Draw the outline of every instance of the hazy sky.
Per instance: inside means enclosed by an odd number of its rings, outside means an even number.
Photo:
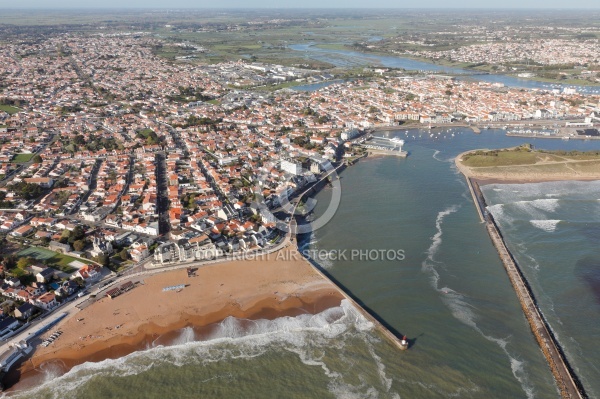
[[[596,8],[600,8],[600,1],[596,0],[493,0],[456,0],[452,1],[444,0],[422,0],[418,1],[396,0],[257,0],[156,0],[104,0],[100,1],[82,0],[22,0],[16,1],[0,0],[0,8],[124,8],[254,8]]]

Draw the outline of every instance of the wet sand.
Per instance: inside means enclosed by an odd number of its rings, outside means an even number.
[[[166,272],[144,278],[141,284],[131,291],[112,299],[106,297],[67,318],[51,331],[62,330],[63,334],[46,348],[38,346],[32,357],[23,363],[9,380],[31,380],[39,373],[39,368],[46,363],[56,363],[65,371],[81,363],[121,357],[134,351],[146,348],[159,337],[174,336],[178,330],[190,326],[200,331],[209,329],[211,324],[218,323],[229,316],[251,319],[273,319],[284,316],[294,316],[305,313],[315,314],[331,307],[338,306],[344,297],[335,285],[318,274],[296,250],[290,247],[254,260],[242,260],[200,267],[194,277],[188,277],[186,269]],[[184,289],[164,292],[163,287],[186,284]]]

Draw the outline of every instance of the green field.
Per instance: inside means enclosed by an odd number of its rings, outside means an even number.
[[[325,44],[319,44],[314,47],[325,49],[334,50],[353,50],[353,48],[342,43],[327,43]]]
[[[20,111],[18,108],[8,105],[0,105],[0,111],[3,111],[11,115],[18,113]]]
[[[533,181],[548,179],[600,179],[600,151],[561,151],[531,150],[528,145],[514,148],[498,150],[476,150],[463,154],[457,164],[469,167],[468,176],[485,179],[511,179]]]
[[[535,164],[538,160],[536,153],[524,150],[496,150],[492,151],[477,151],[469,154],[465,154],[462,159],[465,166],[472,167],[508,166],[513,165],[526,165]]]
[[[76,258],[58,253],[44,248],[36,247],[31,247],[17,253],[17,257],[30,257],[40,261],[45,261],[48,266],[58,269],[66,273],[74,273],[77,269],[68,264],[74,261],[80,261],[84,262],[86,260],[80,260]]]
[[[11,162],[16,163],[26,163],[30,161],[33,157],[36,154],[30,153],[23,153],[21,154],[16,154],[14,158],[11,161]]]
[[[585,152],[575,151],[568,152],[562,151],[537,151],[531,150],[527,145],[515,148],[495,150],[478,150],[467,153],[462,156],[462,164],[466,166],[475,168],[504,166],[535,165],[538,167],[545,166],[549,168],[560,164],[564,164],[568,163],[570,167],[581,166],[576,161],[593,161],[600,160],[600,153],[597,151],[589,151]]]
[[[278,84],[269,85],[258,87],[255,89],[258,90],[274,91],[282,89],[289,88],[305,84],[307,83],[305,82],[289,81],[291,82],[286,82]]]

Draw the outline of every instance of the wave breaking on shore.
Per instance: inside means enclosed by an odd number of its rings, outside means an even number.
[[[315,315],[305,314],[293,317],[286,316],[271,320],[251,320],[229,317],[217,324],[209,336],[202,340],[196,340],[196,333],[192,327],[181,329],[170,345],[159,345],[115,359],[83,363],[62,374],[61,367],[50,363],[41,367],[42,379],[35,388],[1,396],[13,398],[56,398],[75,397],[78,391],[99,378],[121,378],[141,375],[157,367],[183,367],[208,365],[212,363],[260,357],[273,350],[294,353],[303,364],[320,368],[329,381],[329,390],[335,397],[344,398],[378,397],[378,391],[389,392],[393,381],[385,372],[385,367],[373,349],[371,343],[380,341],[372,334],[374,325],[368,320],[347,300],[343,300],[339,306],[327,309]],[[381,382],[381,386],[370,387],[348,383],[336,365],[332,365],[321,355],[326,348],[343,349],[347,340],[359,339],[368,348]]]

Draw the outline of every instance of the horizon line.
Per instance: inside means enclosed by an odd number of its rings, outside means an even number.
[[[45,11],[50,10],[138,10],[229,10],[322,10],[326,9],[329,10],[499,10],[508,11],[512,10],[519,11],[527,10],[538,11],[573,10],[596,10],[600,11],[600,7],[508,7],[432,7],[391,7],[387,6],[343,7],[321,7],[317,6],[309,7],[262,7],[258,6],[250,7],[204,7],[182,6],[173,7],[161,6],[145,7],[147,6],[124,6],[120,7],[110,6],[104,7],[100,6],[80,7],[34,7],[4,7],[0,5],[0,9],[17,11],[24,10],[28,11],[33,10]]]

